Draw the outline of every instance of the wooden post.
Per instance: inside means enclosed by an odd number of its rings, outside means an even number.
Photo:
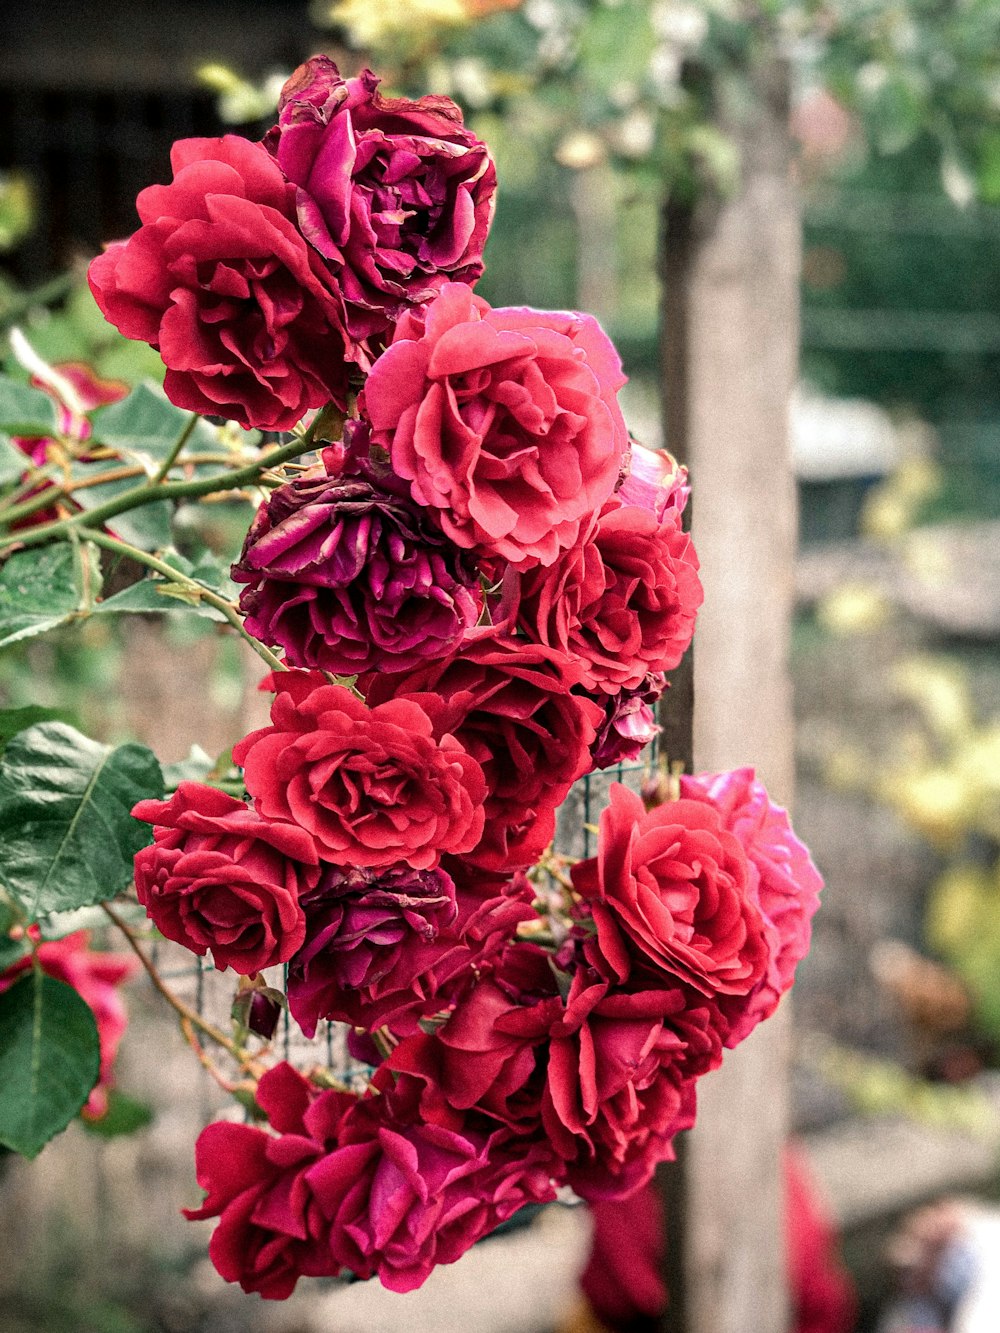
[[[694,761],[699,771],[753,764],[777,801],[789,803],[793,784],[792,712],[787,667],[796,522],[795,492],[789,466],[788,411],[797,369],[800,213],[790,174],[787,69],[771,56],[748,71],[743,99],[720,111],[720,126],[740,150],[740,186],[732,198],[703,197],[692,210],[667,207],[663,279],[666,444],[692,468],[694,531],[706,599],[698,621],[694,666]],[[787,1129],[787,1012],[780,1011],[699,1085],[699,1120],[682,1147],[680,1163],[663,1171],[668,1241],[667,1280],[674,1296],[661,1324],[665,1333],[785,1333],[789,1320],[784,1257],[781,1152]]]

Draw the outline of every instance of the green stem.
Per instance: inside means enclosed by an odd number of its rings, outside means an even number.
[[[162,483],[190,438],[200,418],[198,413],[191,413],[190,417],[165,459],[148,484],[152,487],[157,487]]]
[[[79,537],[116,554],[126,556],[160,574],[172,582],[191,588],[204,602],[220,611],[236,631],[272,669],[282,671],[287,669],[284,663],[267,648],[247,632],[235,605],[197,580],[183,573],[164,561],[128,543],[100,531],[78,526],[77,533]]]
[[[27,478],[7,496],[0,500],[0,522],[6,523],[20,516],[25,511],[20,503],[25,496],[30,496],[34,489],[56,475],[60,470],[57,464],[48,464],[41,467],[32,467]],[[45,496],[46,503],[51,503],[52,496]],[[41,506],[35,506],[32,501],[32,508]]]
[[[1,545],[8,547],[16,543],[19,548],[39,544],[66,535],[70,530],[99,525],[120,514],[154,501],[190,499],[239,488],[244,485],[257,483],[263,474],[309,451],[312,444],[311,440],[299,438],[264,456],[248,466],[223,475],[177,482],[161,482],[156,488],[147,483],[124,492],[100,505],[59,521],[47,523],[26,531],[10,535]]]

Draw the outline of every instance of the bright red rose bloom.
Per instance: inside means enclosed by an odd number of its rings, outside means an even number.
[[[418,871],[435,868],[443,852],[467,853],[480,841],[486,788],[481,767],[453,735],[434,736],[431,720],[419,703],[399,698],[372,708],[344,687],[325,684],[321,676],[303,672],[282,672],[268,677],[263,686],[277,691],[271,708],[272,726],[251,733],[234,747],[233,760],[244,767],[246,785],[263,819],[291,821],[312,835],[323,859],[339,866],[385,867],[403,860]]]
[[[740,841],[724,827],[717,812],[701,801],[670,801],[646,812],[639,797],[620,784],[612,784],[609,805],[601,814],[597,856],[572,867],[573,885],[590,908],[597,931],[590,957],[603,973],[626,981],[634,969],[652,977],[682,979],[708,995],[747,995],[763,976],[770,958],[764,923],[753,899],[750,868]]]
[[[610,499],[582,541],[548,567],[538,567],[521,575],[511,570],[506,577],[505,604],[529,639],[559,649],[581,664],[583,688],[609,693],[638,687],[649,674],[668,671],[677,666],[693,635],[696,613],[703,599],[696,555],[690,537],[682,530],[680,510],[669,508],[659,520],[652,511]]]
[[[285,175],[296,187],[297,215],[302,234],[328,262],[344,300],[347,328],[357,341],[384,335],[406,307],[428,301],[450,277],[470,284],[481,274],[483,249],[493,213],[497,173],[486,146],[464,127],[460,109],[446,96],[384,99],[378,91],[379,79],[369,70],[345,81],[330,58],[317,55],[302,65],[285,85],[279,103],[279,122],[265,139]]]
[[[100,1063],[98,1081],[83,1108],[82,1115],[88,1119],[99,1119],[108,1110],[108,1093],[114,1082],[114,1064],[121,1039],[127,1027],[127,1012],[118,988],[135,974],[140,966],[138,959],[120,954],[91,950],[89,931],[77,931],[58,940],[40,942],[35,952],[42,971],[76,990],[92,1011],[97,1025],[100,1050]],[[30,953],[0,974],[0,995],[32,966]],[[37,939],[37,926],[30,931]]]
[[[195,782],[182,782],[169,801],[144,800],[135,805],[133,816],[154,825],[154,843],[136,854],[134,869],[137,896],[161,934],[201,956],[210,950],[217,967],[248,975],[289,959],[301,944],[305,933],[305,916],[299,901],[300,893],[315,884],[319,871],[316,850],[310,835],[289,823],[265,820],[234,797]]]
[[[796,966],[808,951],[811,934],[811,920],[818,907],[823,881],[805,846],[796,838],[786,811],[772,802],[750,767],[728,772],[681,777],[681,797],[708,803],[720,814],[723,826],[737,837],[746,852],[751,872],[751,895],[762,916],[769,949],[768,967],[758,984],[745,998],[729,1001],[723,1006],[732,1026],[726,1044],[735,1047],[757,1024],[774,1012],[782,995],[792,986]]]
[[[142,225],[127,241],[113,243],[91,263],[88,275],[94,297],[106,318],[128,338],[147,342],[159,352],[167,368],[164,387],[169,399],[180,407],[267,430],[289,430],[307,411],[331,400],[346,404],[347,377],[343,358],[351,354],[342,331],[341,308],[322,260],[299,233],[295,221],[295,191],[265,148],[232,134],[215,139],[182,139],[172,147],[173,182],[144,188],[136,202]]]
[[[485,825],[479,845],[465,853],[465,861],[489,871],[512,870],[530,865],[550,842],[555,829],[555,811],[574,782],[591,768],[590,749],[601,714],[598,704],[570,692],[578,680],[578,668],[561,653],[487,632],[469,638],[458,656],[406,675],[376,676],[369,681],[369,701],[412,696],[433,713],[437,730],[452,733],[481,766],[486,782]]]
[[[391,345],[375,364],[365,387],[364,403],[375,441],[389,451],[394,471],[409,482],[413,500],[426,508],[456,545],[500,557],[519,567],[548,564],[578,540],[581,527],[614,491],[629,441],[616,397],[625,380],[616,351],[595,320],[583,314],[515,308],[492,309],[462,284],[448,284],[427,307],[402,317]]]

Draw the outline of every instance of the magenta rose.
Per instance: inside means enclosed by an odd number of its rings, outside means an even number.
[[[316,848],[309,834],[289,823],[264,819],[232,796],[195,782],[182,782],[168,801],[144,800],[135,805],[133,816],[154,825],[154,842],[134,857],[136,895],[160,933],[201,956],[211,950],[216,967],[248,975],[289,959],[300,946],[305,935],[305,916],[299,900],[303,891],[315,884],[319,872]]]
[[[400,1293],[418,1288],[437,1265],[455,1262],[472,1245],[526,1205],[553,1201],[551,1149],[541,1141],[528,1144],[501,1128],[490,1128],[487,1122],[471,1118],[452,1127],[424,1122],[409,1087],[393,1090],[387,1070],[377,1073],[375,1083],[383,1095],[361,1099],[344,1120],[339,1147],[309,1169],[307,1181],[330,1225],[331,1249],[348,1269],[364,1278],[376,1272],[384,1286]],[[366,1159],[347,1154],[366,1151]]]
[[[361,476],[332,477],[321,471],[305,475],[277,489],[259,509],[232,577],[247,586],[239,599],[248,632],[263,643],[282,646],[291,665],[351,676],[369,670],[406,670],[451,653],[479,617],[481,601],[475,564],[431,526],[404,490],[401,496]]]
[[[249,1125],[226,1122],[212,1123],[201,1132],[195,1148],[197,1180],[207,1194],[200,1208],[183,1210],[189,1221],[220,1217],[209,1245],[209,1257],[223,1278],[267,1299],[286,1299],[300,1276],[336,1276],[342,1264],[330,1247],[330,1225],[309,1183],[308,1172],[339,1139],[344,1118],[358,1099],[336,1091],[320,1092],[285,1062],[262,1075],[255,1096],[276,1134]],[[364,1148],[344,1156],[366,1157]]]
[[[166,366],[165,391],[176,406],[268,430],[289,430],[309,411],[331,400],[345,406],[348,378],[343,358],[352,356],[342,329],[342,310],[321,257],[303,239],[295,224],[295,191],[265,148],[232,134],[220,138],[180,140],[172,147],[173,182],[144,188],[136,202],[142,225],[128,240],[112,244],[90,264],[88,276],[93,296],[107,319],[129,339],[147,342],[159,352]]]
[[[556,810],[574,781],[591,769],[590,750],[601,711],[595,703],[570,691],[578,681],[578,668],[558,651],[505,638],[502,634],[483,632],[470,636],[458,656],[405,675],[371,677],[368,698],[373,701],[411,695],[433,712],[437,729],[452,733],[481,766],[486,782],[485,825],[479,845],[465,853],[465,861],[486,871],[508,871],[530,865],[553,838]]]
[[[588,906],[597,930],[589,956],[603,974],[625,981],[635,969],[642,976],[686,981],[707,995],[748,995],[767,970],[769,952],[764,922],[753,898],[750,867],[740,841],[724,827],[718,813],[704,802],[688,800],[671,801],[646,812],[641,798],[620,784],[612,784],[609,804],[601,814],[597,855],[572,867],[573,886]]]
[[[612,694],[597,694],[594,701],[603,706],[604,716],[598,727],[591,753],[594,768],[605,769],[618,763],[635,761],[659,732],[654,706],[668,686],[663,673],[650,673],[638,686]]]
[[[339,866],[386,867],[403,860],[418,871],[435,867],[443,852],[470,852],[482,835],[486,787],[480,765],[452,735],[434,736],[430,718],[419,703],[399,698],[372,708],[343,686],[327,685],[321,676],[302,672],[280,672],[268,677],[263,686],[276,691],[271,711],[272,725],[251,733],[233,748],[234,761],[244,767],[246,785],[263,819],[292,821],[312,836],[323,859]]]
[[[751,895],[761,914],[769,947],[767,970],[749,995],[726,1001],[723,1007],[732,1027],[725,1043],[733,1047],[774,1011],[781,997],[793,984],[795,968],[808,951],[811,933],[811,920],[818,907],[823,881],[805,846],[797,839],[785,810],[773,803],[750,767],[734,771],[681,777],[681,797],[706,802],[719,813],[723,826],[738,838],[746,853],[751,871]]]
[[[464,127],[460,110],[448,97],[382,98],[378,78],[368,70],[345,81],[330,58],[318,55],[302,65],[285,85],[279,103],[279,122],[265,139],[286,178],[296,186],[297,217],[303,235],[327,261],[343,294],[348,331],[359,341],[385,334],[406,307],[427,302],[449,277],[471,284],[481,274],[483,249],[493,212],[497,173],[486,146]]]
[[[649,674],[667,672],[678,664],[692,638],[696,614],[703,599],[696,555],[689,536],[682,530],[680,511],[670,507],[659,520],[651,510],[610,499],[579,544],[561,555],[553,565],[506,575],[505,602],[518,627],[533,641],[561,650],[582,665],[582,685],[589,691],[635,690]]]
[[[616,351],[597,323],[588,315],[517,308],[492,309],[465,285],[451,283],[420,312],[410,312],[399,321],[391,345],[375,363],[363,394],[374,442],[388,450],[394,471],[409,482],[412,495],[457,545],[502,558],[521,568],[550,563],[577,541],[582,527],[614,491],[629,442],[616,395],[625,381]]]

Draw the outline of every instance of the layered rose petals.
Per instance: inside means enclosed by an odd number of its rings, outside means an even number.
[[[154,825],[154,842],[135,857],[134,873],[137,896],[161,934],[201,956],[211,950],[216,967],[249,974],[288,960],[304,939],[305,919],[298,897],[317,880],[319,866],[316,850],[310,835],[288,823],[263,819],[240,801],[216,789],[192,782],[182,782],[169,801],[144,800],[136,805],[133,816]]]
[[[435,867],[443,853],[466,853],[476,846],[482,836],[486,785],[480,765],[451,734],[435,737],[431,720],[420,704],[412,700],[392,700],[372,708],[344,687],[325,684],[322,677],[303,672],[275,673],[265,684],[276,691],[271,713],[272,725],[249,734],[233,750],[234,760],[245,768],[245,781],[259,814],[266,820],[287,820],[310,833],[323,859],[339,866],[386,867],[403,860],[418,871]]]
[[[587,314],[539,312],[526,308],[492,309],[463,285],[451,283],[424,309],[400,319],[392,344],[372,368],[363,399],[375,442],[390,452],[393,469],[410,483],[411,494],[456,545],[499,557],[519,567],[553,563],[559,552],[575,544],[581,529],[612,493],[629,443],[616,396],[624,381],[616,351],[597,323]]]
[[[165,392],[177,406],[263,429],[288,430],[308,411],[330,400],[346,403],[348,359],[354,354],[343,331],[342,307],[323,262],[298,231],[295,221],[295,191],[265,149],[238,136],[177,141],[172,148],[173,182],[143,189],[136,203],[142,225],[127,241],[113,243],[91,263],[88,275],[94,297],[106,318],[128,338],[146,342],[158,351],[166,366]]]
[[[384,99],[378,90],[379,79],[368,70],[345,81],[330,58],[318,55],[302,65],[285,85],[279,103],[279,121],[266,140],[285,176],[295,185],[297,218],[303,235],[327,262],[343,296],[348,329],[358,341],[385,336],[403,309],[429,301],[449,277],[471,283],[483,272],[482,253],[492,216],[496,183],[495,167],[486,146],[463,126],[460,109],[446,97]]]

